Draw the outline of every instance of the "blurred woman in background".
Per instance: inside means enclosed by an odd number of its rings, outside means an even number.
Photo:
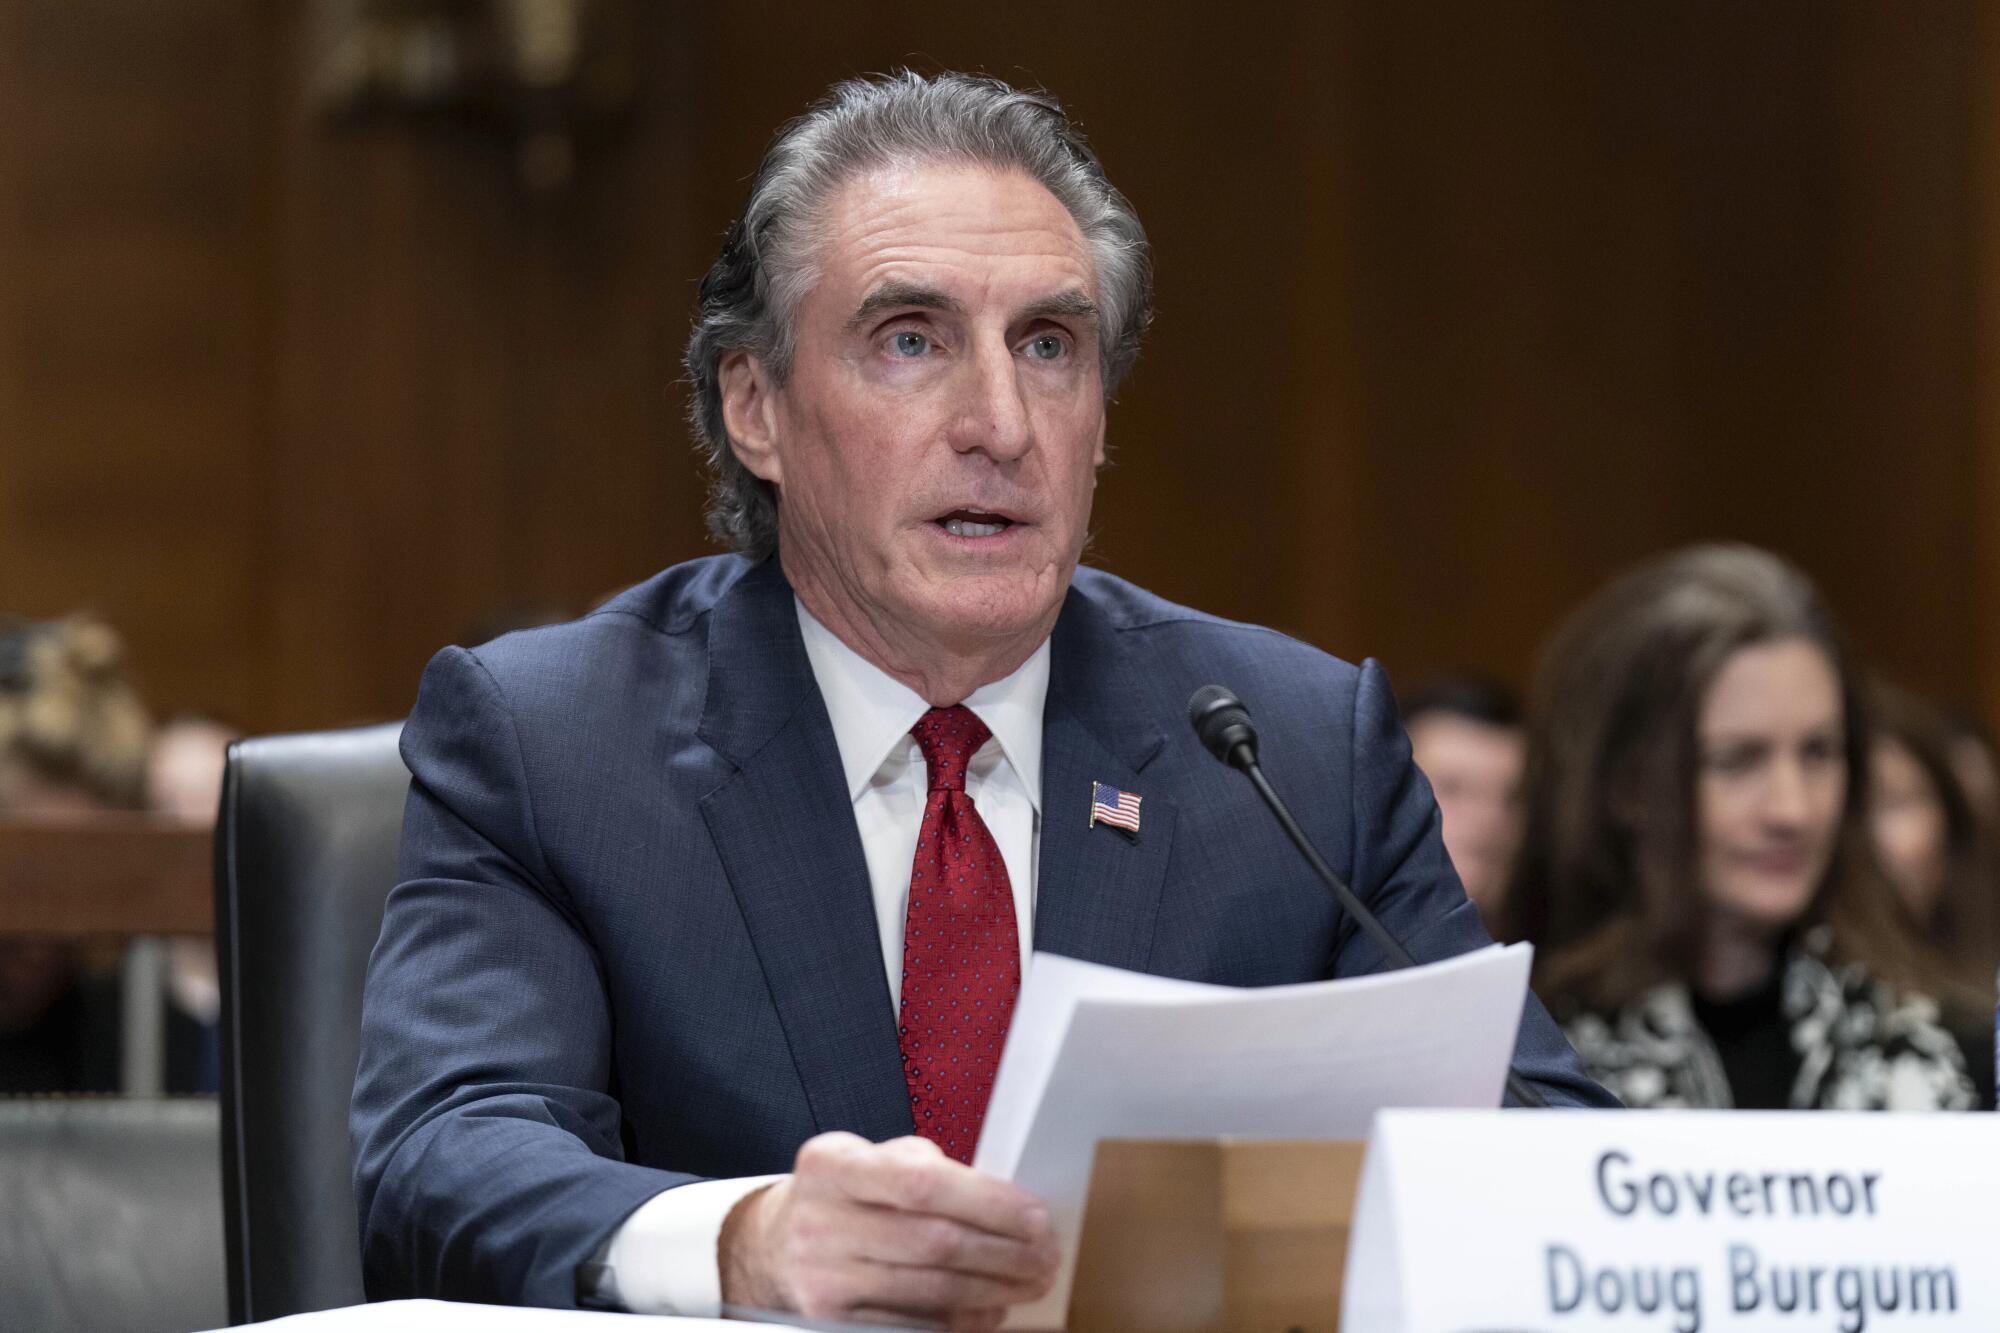
[[[1583,605],[1548,647],[1531,706],[1524,840],[1507,896],[1508,934],[1536,944],[1536,989],[1564,1025],[1590,1073],[1630,1106],[1967,1109],[1982,1100],[1939,999],[1965,1002],[1966,1046],[1991,1053],[1990,1028],[1974,1022],[1970,997],[1925,993],[1944,977],[1875,864],[1866,819],[1869,730],[1850,658],[1828,611],[1807,578],[1775,556],[1745,546],[1704,546],[1677,552],[1622,577]]]
[[[1966,986],[1990,991],[2000,962],[2000,878],[1996,878],[1991,834],[1962,785],[1954,762],[1952,733],[1944,715],[1921,698],[1893,686],[1878,684],[1870,694],[1874,737],[1871,753],[1869,808],[1872,833],[1881,864],[1926,939]]]
[[[149,718],[126,677],[121,642],[110,628],[81,616],[55,622],[0,624],[0,815],[57,818],[143,808]],[[43,938],[0,939],[0,1092],[115,1091],[118,1082],[119,1046],[116,953],[95,958],[62,941]]]

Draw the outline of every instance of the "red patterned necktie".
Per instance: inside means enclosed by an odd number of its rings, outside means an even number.
[[[964,788],[968,762],[991,732],[963,705],[928,711],[911,730],[928,765],[929,789],[912,871],[905,931],[899,1031],[907,1086],[916,1130],[960,1162],[971,1162],[1019,988],[1020,970],[1016,916],[1008,874],[999,849]]]

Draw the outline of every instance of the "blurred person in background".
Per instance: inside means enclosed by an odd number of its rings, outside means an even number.
[[[1893,686],[1878,683],[1870,700],[1875,733],[1871,754],[1870,820],[1876,848],[1886,873],[1930,943],[1967,985],[1990,990],[2000,961],[2000,880],[1996,879],[1992,830],[1981,818],[1963,786],[1952,758],[1953,737],[1944,715],[1925,700]]]
[[[167,1087],[178,1092],[213,1092],[219,1087],[219,1035],[220,993],[213,936],[191,936],[172,939],[168,963]],[[159,727],[147,759],[147,789],[149,808],[163,817],[194,826],[212,828],[217,820],[227,747],[243,733],[216,720],[182,716]]]
[[[1507,895],[1507,934],[1536,944],[1536,984],[1595,1078],[1633,1107],[1962,1110],[1990,1102],[1991,1063],[1977,1087],[1967,1057],[1992,1052],[1989,1019],[1924,944],[1872,855],[1867,816],[1870,733],[1862,690],[1829,610],[1805,575],[1773,555],[1745,546],[1700,546],[1671,554],[1621,577],[1588,601],[1555,635],[1538,674],[1530,712],[1524,840]]]
[[[1987,832],[1989,842],[2000,848],[2000,749],[1996,749],[1992,733],[1978,713],[1965,705],[1943,710],[1943,719],[1953,771],[1976,819]]]
[[[150,719],[126,676],[122,645],[111,628],[82,616],[54,622],[0,624],[0,816],[70,819],[104,811],[142,809]],[[120,1051],[116,959],[51,938],[0,938],[0,1092],[111,1091],[117,1088]]]
[[[192,825],[213,826],[218,814],[227,747],[243,734],[222,722],[200,717],[179,717],[160,726],[147,756],[146,785],[149,808],[162,816]]]
[[[1953,769],[1989,849],[1996,849],[1996,866],[2000,866],[2000,747],[1996,747],[1992,731],[1978,711],[1966,705],[1945,711]],[[1994,1054],[2000,1061],[2000,1008],[1996,1008]],[[1992,980],[1996,990],[2000,990],[2000,974]]]
[[[1490,927],[1495,923],[1522,827],[1519,798],[1527,745],[1518,701],[1505,686],[1484,677],[1465,675],[1440,679],[1413,695],[1404,716],[1416,763],[1430,781],[1441,813],[1443,841],[1466,892]]]

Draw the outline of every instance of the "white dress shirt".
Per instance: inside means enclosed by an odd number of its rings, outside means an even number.
[[[863,658],[798,605],[797,614],[811,668],[830,717],[866,861],[891,1001],[899,1008],[908,889],[928,788],[925,764],[910,729],[930,707],[922,697]],[[969,762],[965,788],[998,846],[1012,887],[1022,962],[1031,948],[1040,812],[1043,713],[1049,677],[1050,649],[1046,640],[1020,668],[1001,680],[982,686],[963,702],[993,733]],[[625,1219],[604,1253],[621,1301],[630,1311],[714,1317],[720,1310],[720,1282],[716,1247],[723,1220],[740,1198],[784,1176],[772,1175],[699,1182],[659,1193]]]

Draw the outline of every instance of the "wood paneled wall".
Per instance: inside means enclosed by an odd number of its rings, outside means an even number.
[[[266,27],[250,0],[192,0],[163,6],[125,0],[0,4],[0,614],[48,615],[91,607],[124,629],[159,700],[268,719],[275,701],[265,627],[271,612],[267,475],[272,451],[266,371],[273,294],[266,276],[270,150],[264,131],[274,77]]]
[[[706,548],[677,365],[694,288],[769,132],[838,76],[894,64],[976,67],[1059,90],[1147,221],[1158,252],[1158,324],[1111,421],[1115,463],[1100,489],[1095,559],[1172,596],[1387,662],[1399,680],[1469,663],[1521,679],[1553,620],[1615,568],[1678,541],[1731,536],[1781,548],[1823,580],[1867,653],[1916,686],[2000,705],[2000,434],[1993,381],[1999,36],[1975,3],[1297,5],[1238,19],[1131,0],[1063,12],[1006,7],[636,4],[638,100],[612,136],[586,145],[573,189],[540,199],[516,185],[508,146],[469,128],[329,125],[306,103],[303,5],[236,0],[20,0],[0,8],[0,614],[93,607],[122,627],[159,708],[218,712],[259,730],[324,725],[400,713],[429,652],[507,608],[583,608],[613,588]]]

